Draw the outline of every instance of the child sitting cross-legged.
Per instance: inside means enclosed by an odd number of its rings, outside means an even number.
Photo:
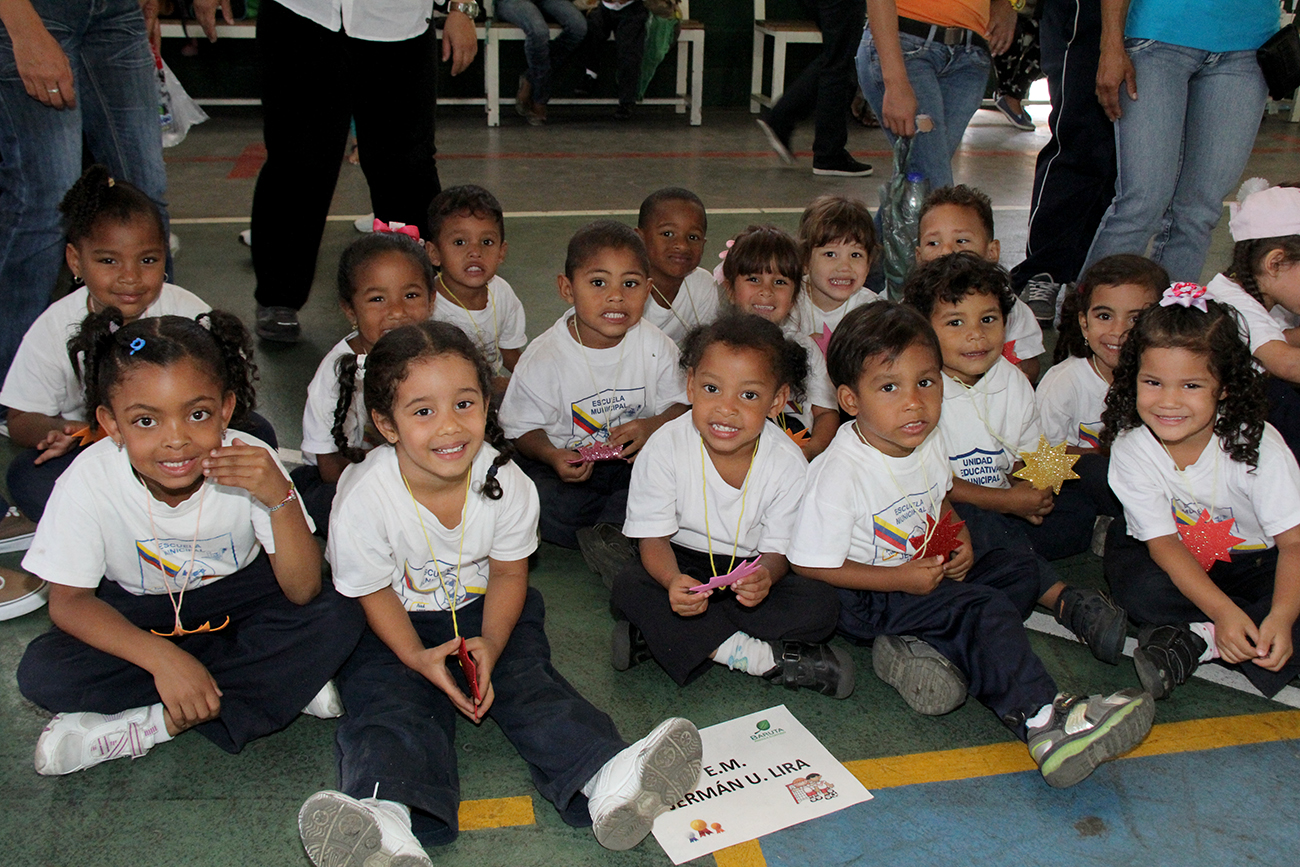
[[[666,424],[650,438],[634,466],[624,533],[640,540],[638,558],[614,578],[613,605],[622,615],[613,632],[611,659],[616,670],[625,670],[650,652],[679,685],[684,685],[716,663],[795,688],[804,687],[843,699],[853,690],[853,665],[847,654],[824,643],[834,631],[839,605],[831,586],[789,573],[785,553],[803,492],[806,463],[798,447],[770,419],[784,407],[789,391],[800,391],[807,367],[805,349],[783,336],[779,327],[757,316],[730,312],[710,325],[693,328],[683,346],[682,366],[686,371],[691,412]],[[759,569],[729,585],[699,591],[699,587],[754,558]]]
[[[1098,764],[1131,749],[1145,737],[1155,715],[1151,696],[1133,689],[1085,698],[1062,693],[1031,648],[1023,622],[1038,596],[1036,567],[1027,552],[1008,547],[979,551],[964,528],[945,545],[938,526],[952,507],[948,495],[953,479],[938,425],[944,408],[940,346],[928,322],[917,312],[891,301],[852,310],[836,330],[829,345],[828,367],[843,409],[856,419],[840,428],[828,449],[812,465],[788,554],[793,569],[839,588],[841,634],[873,645],[873,667],[916,711],[937,716],[957,708],[969,693],[990,708],[1027,745],[1045,780],[1052,786],[1071,786],[1088,776]]]
[[[1040,602],[1053,611],[1057,621],[1075,633],[1101,661],[1116,665],[1121,658],[1127,623],[1124,612],[1097,590],[1066,586],[1048,561],[1088,550],[1098,509],[1077,482],[1065,482],[1059,495],[1011,475],[1025,465],[1020,455],[1038,450],[1042,434],[1032,385],[1001,353],[1005,331],[1005,318],[1013,303],[1008,274],[996,264],[965,252],[940,258],[915,270],[903,285],[904,300],[929,320],[941,347],[944,414],[939,424],[953,473],[952,497],[979,550],[1011,545],[1033,555],[1040,575]]]

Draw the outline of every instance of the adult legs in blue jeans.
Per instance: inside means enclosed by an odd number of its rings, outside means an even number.
[[[64,240],[56,205],[81,173],[83,136],[94,160],[108,166],[111,173],[140,187],[161,208],[166,222],[166,181],[158,122],[158,100],[154,64],[137,0],[103,0],[92,5],[82,0],[33,0],[34,7],[69,59],[74,78],[77,107],[57,111],[28,96],[16,69],[11,38],[0,26],[0,196],[0,326],[0,378],[6,374],[23,334],[48,303],[63,259]]]
[[[927,133],[917,133],[910,154],[909,168],[924,175],[933,187],[947,186],[953,183],[951,159],[961,141],[968,123],[981,103],[991,67],[991,57],[985,49],[966,45],[948,46],[906,33],[899,33],[907,74],[917,100],[918,114],[927,114],[934,123],[934,129]],[[857,56],[858,79],[864,95],[878,118],[883,114],[884,83],[878,53],[868,28],[863,33]],[[897,137],[884,130],[892,146]]]
[[[1116,124],[1118,174],[1115,197],[1102,219],[1083,268],[1106,256],[1121,253],[1145,254],[1148,242],[1152,242],[1150,257],[1164,266],[1174,281],[1199,281],[1211,233],[1221,216],[1222,202],[1239,179],[1253,147],[1266,98],[1266,87],[1253,51],[1214,53],[1146,39],[1124,40],[1137,74],[1138,99],[1133,101],[1121,87],[1120,102],[1124,114]]]
[[[521,28],[525,34],[524,48],[527,65],[527,76],[532,88],[532,101],[543,106],[550,100],[553,74],[560,69],[582,42],[587,32],[587,19],[570,0],[497,0],[495,8],[496,16]],[[556,22],[563,29],[554,40],[550,39],[547,17]]]

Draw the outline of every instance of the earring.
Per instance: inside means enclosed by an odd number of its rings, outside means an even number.
[[[113,439],[119,453],[123,450],[124,446],[123,442],[119,440]]]

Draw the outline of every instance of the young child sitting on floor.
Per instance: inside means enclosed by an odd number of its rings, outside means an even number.
[[[1061,693],[1030,645],[1023,622],[1038,595],[1038,572],[1026,552],[1006,548],[979,551],[963,528],[954,538],[939,528],[952,506],[947,494],[953,480],[938,425],[943,407],[940,346],[927,321],[915,311],[892,302],[881,302],[851,311],[831,338],[827,362],[843,408],[856,420],[841,427],[828,450],[812,465],[788,554],[793,569],[839,588],[841,634],[873,644],[873,668],[919,713],[942,714],[957,708],[969,693],[986,705],[1027,745],[1045,780],[1052,786],[1070,786],[1086,778],[1100,764],[1132,748],[1144,738],[1155,716],[1151,696],[1132,689],[1084,698]]]
[[[650,265],[650,292],[643,311],[643,320],[654,324],[674,341],[680,343],[691,328],[711,322],[718,316],[719,294],[711,273],[699,266],[706,242],[707,216],[703,203],[695,193],[679,187],[667,187],[651,193],[641,204],[636,232],[646,244]]]
[[[773,324],[757,316],[733,312],[691,331],[682,348],[691,412],[668,423],[651,437],[634,466],[624,534],[639,539],[639,558],[618,574],[613,583],[613,606],[622,614],[612,633],[612,667],[623,671],[650,652],[678,685],[684,685],[716,663],[795,688],[810,688],[841,699],[853,691],[853,666],[849,655],[824,643],[834,631],[839,605],[830,586],[789,572],[785,553],[802,496],[807,463],[798,449],[769,419],[782,410],[790,393],[800,391],[807,366],[806,351]],[[696,592],[692,590],[755,557],[758,570],[728,586]]]
[[[832,195],[822,195],[813,200],[800,217],[798,235],[807,281],[806,291],[799,293],[791,316],[794,327],[824,345],[827,335],[834,330],[850,310],[877,300],[877,294],[865,286],[876,247],[875,225],[870,211],[861,200]]]

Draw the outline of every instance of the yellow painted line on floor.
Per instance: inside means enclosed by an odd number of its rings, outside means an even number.
[[[459,810],[459,824],[462,831],[535,824],[532,799],[528,795],[516,797],[462,801]]]
[[[999,743],[984,746],[846,762],[845,766],[866,788],[875,790],[916,784],[957,780],[1035,770],[1035,764],[1021,743]],[[1203,751],[1227,747],[1300,738],[1300,711],[1275,712],[1193,720],[1155,725],[1141,745],[1125,755],[1123,759],[1187,752]],[[766,867],[760,843],[756,840],[714,852],[718,867]]]

